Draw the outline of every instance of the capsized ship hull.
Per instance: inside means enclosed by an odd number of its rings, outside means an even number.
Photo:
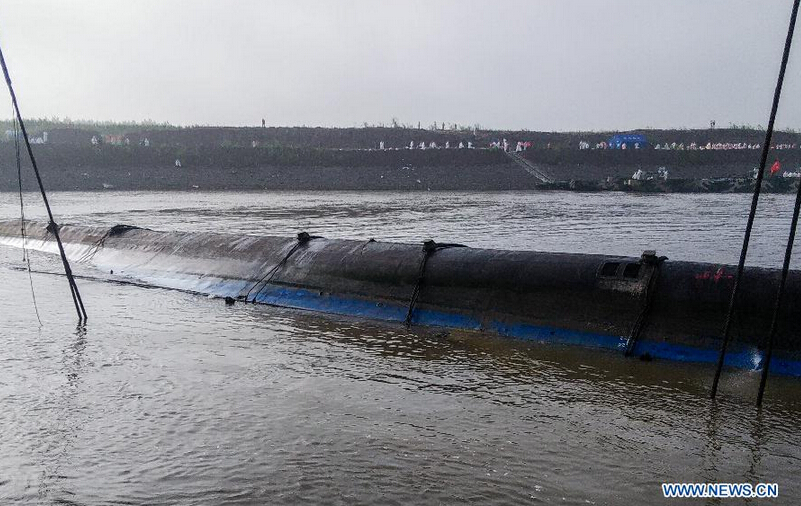
[[[108,228],[64,225],[59,228],[69,258],[147,284],[285,307],[413,324],[475,330],[501,336],[610,349],[631,355],[692,362],[715,362],[720,343],[720,334],[733,282],[734,266],[664,260],[652,256],[630,257],[484,249],[461,247],[331,239],[302,236],[298,238],[156,231],[126,226]],[[776,269],[748,267],[742,280],[727,365],[749,369],[759,369],[780,272]],[[776,374],[801,376],[801,323],[798,316],[801,305],[801,271],[790,271],[771,369]],[[56,244],[43,223],[27,222],[28,248],[56,253]],[[0,244],[21,247],[20,224],[18,220],[0,222]]]

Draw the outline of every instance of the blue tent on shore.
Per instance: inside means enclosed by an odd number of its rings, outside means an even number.
[[[637,143],[640,149],[647,146],[648,142],[645,136],[640,134],[618,134],[611,137],[608,142],[610,148],[615,149],[621,149],[624,143],[628,149],[633,149]]]

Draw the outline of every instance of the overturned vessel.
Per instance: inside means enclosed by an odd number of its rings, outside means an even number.
[[[296,238],[156,231],[118,224],[112,228],[63,225],[58,228],[69,260],[86,263],[118,277],[157,286],[270,305],[418,325],[464,329],[523,339],[605,348],[633,356],[695,362],[716,362],[721,331],[732,289],[735,267],[726,265],[668,260],[651,252],[635,257],[481,249],[427,241],[422,245],[320,238],[302,232]],[[743,273],[726,365],[749,369],[760,368],[780,270],[750,266]],[[790,271],[786,287],[784,310],[780,313],[771,370],[775,374],[801,376],[801,323],[796,315],[801,303],[801,271]],[[26,222],[27,248],[57,253],[53,235],[43,223]],[[0,222],[0,244],[22,247],[20,220]]]

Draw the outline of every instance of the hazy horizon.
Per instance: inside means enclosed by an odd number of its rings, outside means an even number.
[[[32,124],[40,122],[49,122],[77,128],[84,127],[118,127],[128,125],[138,127],[147,127],[171,129],[212,128],[261,128],[261,125],[197,124],[180,124],[169,122],[158,122],[150,120],[99,120],[84,118],[33,118],[23,116],[29,130]],[[736,130],[764,132],[766,128],[762,125],[723,125],[717,124],[713,129],[708,126],[687,127],[675,126],[622,129],[566,130],[538,130],[527,128],[518,129],[499,127],[482,127],[477,130],[483,132],[522,132],[568,134],[607,134],[617,132],[642,131],[699,131],[732,129]],[[267,128],[289,129],[294,128],[352,129],[371,128],[394,128],[417,129],[417,125],[398,125],[394,127],[390,124],[337,125],[332,126],[318,125],[266,125]],[[443,130],[440,125],[435,128],[430,125],[421,125],[419,129],[428,131],[457,131],[472,130],[474,125],[458,125],[458,129],[446,124],[446,128]],[[773,131],[795,134],[801,134],[801,129],[790,127],[776,127]],[[0,118],[0,123],[12,123],[12,118]]]
[[[67,3],[41,0],[7,0],[1,5],[0,39],[25,118],[87,118],[115,122],[149,120],[181,126],[258,126],[264,117],[268,126],[351,127],[397,121],[425,128],[434,123],[481,125],[483,129],[551,131],[599,131],[656,128],[706,128],[713,118],[719,127],[766,124],[792,1],[782,0],[766,5],[743,0],[673,1],[669,7],[622,0],[522,1],[418,0],[375,4],[365,0],[354,0],[344,4],[311,0],[223,3],[206,0],[144,1],[86,0]],[[791,56],[777,123],[778,128],[801,128],[801,47],[796,46]]]

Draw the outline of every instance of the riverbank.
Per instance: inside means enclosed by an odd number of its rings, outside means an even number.
[[[87,191],[110,189],[140,191],[185,190],[249,190],[412,191],[445,190],[486,191],[535,189],[540,181],[532,177],[501,152],[486,150],[375,151],[221,147],[187,149],[168,147],[80,147],[43,145],[35,147],[46,188],[54,190]],[[18,184],[15,169],[0,172],[0,191],[14,191]],[[35,178],[26,166],[23,187],[28,190],[35,190]],[[13,155],[0,147],[0,157],[9,161]]]
[[[338,149],[318,147],[263,144],[258,141],[242,146],[241,141],[260,129],[183,129],[165,131],[151,141],[145,134],[131,137],[121,145],[105,143],[92,144],[76,129],[69,138],[63,134],[51,136],[47,143],[33,145],[47,189],[78,191],[120,190],[133,191],[192,190],[435,191],[487,191],[553,189],[587,191],[727,192],[750,191],[752,184],[749,178],[758,162],[759,150],[687,150],[534,148],[522,152],[522,157],[553,182],[547,184],[501,150],[483,148],[457,149],[456,138],[449,148],[424,149]],[[0,191],[15,191],[18,185],[14,161],[13,142],[0,143],[0,158],[7,167],[0,174]],[[783,171],[795,171],[801,164],[801,148],[772,150],[769,162],[779,160]],[[668,169],[668,182],[627,182],[636,171],[656,172],[660,168]],[[782,192],[793,191],[798,180],[780,177],[767,177],[766,191]],[[35,190],[35,182],[28,163],[24,161],[23,185],[26,190]],[[323,133],[307,138],[330,141],[332,129],[321,129]],[[342,134],[345,145],[355,144],[353,140]]]

